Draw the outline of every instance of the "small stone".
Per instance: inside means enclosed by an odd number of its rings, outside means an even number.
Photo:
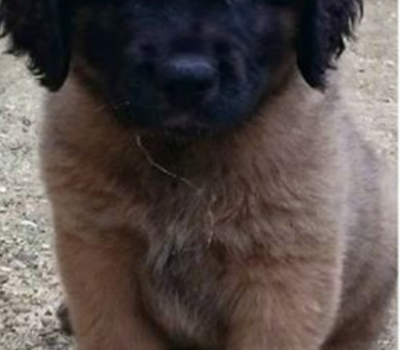
[[[23,148],[23,145],[20,143],[13,143],[15,142],[11,143],[8,147],[11,151],[17,151]]]
[[[11,272],[12,270],[11,268],[4,266],[0,266],[0,272],[7,273]]]
[[[27,126],[28,127],[32,125],[32,121],[26,117],[22,117],[22,121],[23,125]]]
[[[52,322],[53,321],[52,318],[46,315],[47,316],[42,316],[40,319],[41,322],[44,327],[45,325],[45,327],[50,325]]]
[[[22,220],[21,223],[22,226],[30,227],[34,229],[35,229],[39,226],[37,224],[32,221],[28,220]]]
[[[6,283],[6,281],[7,283],[9,279],[9,275],[7,274],[1,273],[0,276],[0,285],[2,285]]]

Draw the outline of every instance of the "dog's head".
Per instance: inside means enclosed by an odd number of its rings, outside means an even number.
[[[1,0],[0,18],[5,34],[10,36],[12,52],[19,55],[27,54],[30,59],[30,68],[44,86],[55,92],[59,89],[71,71],[83,77],[86,85],[94,87],[114,107],[118,116],[140,127],[180,132],[219,131],[231,128],[253,115],[258,107],[284,80],[297,67],[307,83],[314,88],[324,89],[326,82],[325,76],[345,48],[345,39],[352,36],[353,25],[362,9],[362,0],[61,0]],[[76,69],[83,62],[86,69]]]

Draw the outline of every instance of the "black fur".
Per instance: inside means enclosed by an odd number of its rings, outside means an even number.
[[[311,87],[323,89],[327,85],[326,72],[335,67],[335,62],[345,48],[345,40],[353,37],[354,24],[362,11],[362,0],[216,0],[212,2],[201,0],[190,0],[149,1],[137,0],[2,0],[0,7],[0,22],[3,28],[3,34],[11,38],[10,51],[17,55],[29,55],[29,67],[45,86],[54,92],[60,88],[68,75],[72,53],[83,58],[101,79],[92,82],[117,110],[119,115],[140,127],[165,130],[178,119],[185,130],[192,129],[197,133],[202,129],[217,131],[231,128],[255,114],[259,104],[271,91],[271,80],[290,51],[297,53],[297,65],[304,78]],[[157,69],[172,55],[184,52],[206,55],[214,62],[218,70],[216,89],[205,101],[185,110],[167,101],[158,84]],[[296,13],[293,33],[288,32],[282,12],[288,10]],[[203,34],[203,29],[211,30],[211,34]],[[71,37],[78,39],[71,44]]]
[[[71,50],[70,45],[69,29],[70,15],[69,0],[2,0],[0,3],[0,25],[2,25],[2,36],[9,35],[11,40],[9,52],[18,56],[27,55],[29,59],[28,65],[30,69],[39,79],[41,84],[53,91],[58,90],[62,85],[68,74]]]
[[[292,39],[284,29],[282,7],[287,5],[272,5],[267,1],[229,1],[222,0],[210,2],[199,0],[186,1],[182,0],[149,2],[120,0],[119,3],[101,3],[84,6],[78,15],[79,29],[77,46],[80,54],[102,79],[97,82],[97,87],[118,106],[118,116],[140,127],[176,134],[181,133],[196,135],[233,128],[254,114],[262,97],[269,93],[275,72],[292,46]],[[179,55],[201,55],[212,61],[217,71],[216,82],[207,97],[194,103],[171,103],[163,86],[161,73],[164,63]]]
[[[362,17],[363,5],[362,0],[305,0],[300,28],[300,34],[298,38],[297,48],[298,66],[308,84],[313,87],[318,88],[323,88],[326,84],[326,72],[335,67],[335,62],[345,50],[345,39],[350,39],[354,38],[353,30],[357,19]]]

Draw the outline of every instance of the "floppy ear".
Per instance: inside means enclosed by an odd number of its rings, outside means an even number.
[[[297,43],[297,56],[299,68],[303,76],[309,85],[315,88],[323,89],[326,84],[326,71],[335,67],[335,61],[340,57],[346,46],[345,41],[354,37],[354,26],[356,21],[362,16],[363,8],[363,0],[303,0],[304,4],[303,10],[300,22],[299,35]]]
[[[69,32],[70,10],[66,4],[71,0],[0,0],[0,26],[2,29],[2,36],[9,36],[10,44],[9,52],[18,56],[28,55],[29,59],[28,67],[38,78],[42,85],[53,91],[59,90],[65,80],[68,73],[70,54],[70,43]]]

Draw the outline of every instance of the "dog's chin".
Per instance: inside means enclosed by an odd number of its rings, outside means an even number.
[[[227,131],[227,128],[216,127],[211,124],[190,120],[181,123],[169,122],[162,123],[159,125],[140,127],[139,128],[142,132],[146,133],[151,134],[156,137],[175,142],[184,143],[206,138],[212,137],[218,135]]]
[[[195,111],[176,111],[173,113],[162,114],[156,118],[154,116],[138,113],[131,110],[129,114],[123,113],[119,116],[130,126],[144,134],[150,134],[159,138],[178,141],[192,141],[198,139],[216,137],[230,132],[234,129],[239,128],[245,118],[233,117],[223,121],[203,115]]]
[[[158,126],[148,127],[150,126],[138,128],[144,133],[152,134],[153,136],[169,141],[173,141],[181,143],[187,143],[200,140],[216,138],[230,133],[239,128],[242,123],[238,123],[226,125],[222,125],[200,122],[191,120],[184,123],[163,123]]]

